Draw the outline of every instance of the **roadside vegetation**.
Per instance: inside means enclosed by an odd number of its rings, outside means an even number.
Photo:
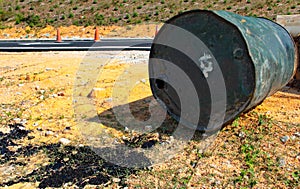
[[[42,27],[49,25],[56,27],[73,25],[80,26],[98,26],[117,25],[136,24],[148,22],[163,22],[169,18],[182,12],[194,9],[203,9],[226,10],[244,15],[253,16],[262,16],[273,20],[277,14],[295,14],[300,13],[300,2],[296,0],[238,0],[181,0],[177,1],[173,0],[147,0],[143,1],[131,0],[20,0],[8,1],[0,0],[0,28],[11,27],[15,25],[19,26]]]

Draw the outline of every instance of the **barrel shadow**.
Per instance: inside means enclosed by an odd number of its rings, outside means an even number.
[[[109,127],[113,128],[124,133],[126,133],[126,129],[118,120],[114,112],[115,111],[122,112],[122,113],[122,115],[118,115],[119,117],[123,117],[125,120],[128,115],[128,112],[123,112],[122,111],[125,107],[129,106],[131,111],[130,113],[136,120],[143,121],[147,121],[151,116],[149,109],[150,104],[154,99],[153,95],[145,98],[126,104],[111,108],[101,113],[96,117],[89,119],[89,121],[101,123],[106,126]],[[147,133],[150,135],[152,133],[157,133],[161,136],[167,136],[165,137],[171,136],[178,127],[179,123],[168,114],[167,114],[164,120],[161,125],[157,128],[153,128],[153,130],[151,131],[144,134],[142,135],[147,135]],[[192,139],[193,140],[197,141],[201,141],[206,138],[205,137],[202,132],[196,130]],[[138,130],[142,130],[143,132],[143,128],[139,128]],[[189,130],[188,126],[185,130]],[[157,102],[157,106],[161,106],[158,104]],[[215,134],[214,132],[210,135]],[[141,126],[142,127],[146,125]]]
[[[104,185],[112,181],[113,177],[120,179],[119,186],[126,186],[125,182],[127,177],[134,173],[139,169],[122,167],[115,165],[105,160],[98,155],[87,146],[79,146],[69,145],[65,146],[59,143],[40,145],[29,145],[23,146],[19,145],[21,141],[34,139],[30,134],[31,130],[26,130],[21,124],[11,124],[9,133],[4,133],[0,130],[0,135],[1,159],[0,163],[2,172],[12,171],[9,176],[2,177],[0,183],[0,187],[13,186],[14,184],[30,182],[34,183],[38,182],[38,188],[44,188],[51,187],[58,188],[75,186],[83,189],[87,185]],[[27,166],[31,166],[26,161],[22,161],[21,159],[34,157],[36,155],[41,153],[45,154],[48,159],[48,163],[39,166],[31,172],[23,174],[14,169],[20,167],[25,171]],[[13,145],[18,147],[17,151],[12,150]],[[144,158],[137,155],[136,156],[140,158]]]

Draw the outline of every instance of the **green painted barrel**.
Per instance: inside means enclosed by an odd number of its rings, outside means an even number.
[[[224,11],[193,10],[176,16],[167,21],[155,37],[151,49],[149,63],[149,74],[151,89],[154,96],[175,119],[184,123],[188,126],[207,132],[217,131],[226,123],[233,120],[237,116],[261,103],[264,99],[286,85],[295,74],[298,53],[293,39],[283,27],[265,18],[247,17]],[[183,101],[178,93],[191,90],[179,81],[170,82],[176,78],[171,68],[173,65],[184,72],[193,84],[198,96],[189,98],[198,98],[197,104],[189,104],[190,112],[182,112]],[[193,114],[195,107],[199,107],[200,113],[197,122],[190,121],[188,116]],[[223,111],[213,110],[212,104],[225,103]],[[217,119],[220,115],[223,121],[210,123],[211,119]],[[221,95],[225,95],[225,101],[220,101]],[[219,84],[221,89],[216,88]]]

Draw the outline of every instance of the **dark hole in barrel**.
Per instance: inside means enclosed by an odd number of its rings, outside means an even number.
[[[163,89],[165,88],[165,82],[164,81],[160,79],[156,79],[155,81],[157,88],[162,90]]]

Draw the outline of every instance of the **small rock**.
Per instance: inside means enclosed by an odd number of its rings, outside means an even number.
[[[18,87],[20,87],[24,86],[24,84],[18,84]]]
[[[173,142],[174,141],[174,137],[172,136],[170,136],[169,139],[170,142]]]
[[[25,120],[24,118],[20,123],[20,124],[25,125],[27,122],[26,118]]]
[[[281,142],[285,143],[289,140],[289,136],[284,136],[280,138]]]
[[[35,86],[35,90],[39,90],[41,88],[39,86]]]
[[[141,81],[142,83],[146,83],[147,82],[146,79],[142,79]]]
[[[36,129],[39,131],[43,131],[43,129],[39,127],[39,128]]]
[[[116,183],[120,182],[122,180],[118,178],[113,178],[112,181]]]
[[[70,158],[66,157],[62,159],[66,162],[70,160],[68,159]]]
[[[28,136],[27,138],[29,139],[27,140],[31,140],[35,138],[35,136]]]
[[[145,125],[145,131],[149,132],[152,131],[153,127],[151,125],[147,125],[146,127]]]
[[[112,102],[112,98],[108,98],[104,100],[107,102]]]
[[[54,132],[50,131],[46,131],[45,134],[45,136],[50,136],[54,135]]]
[[[145,149],[143,148],[150,148],[154,146],[157,142],[156,140],[149,140],[151,141],[144,142],[141,147],[141,148]]]
[[[68,126],[64,129],[67,130],[71,130],[71,128],[72,127]]]
[[[291,140],[295,140],[296,138],[296,136],[291,136],[290,138]]]
[[[221,181],[219,180],[215,180],[214,184],[217,185],[221,185]]]
[[[16,123],[20,123],[21,121],[21,119],[19,118],[15,118],[13,119]]]
[[[277,158],[278,164],[279,162],[279,167],[282,167],[286,165],[286,162],[284,158]]]
[[[240,132],[238,136],[241,138],[245,138],[246,134],[244,132]]]
[[[16,92],[16,95],[22,95],[22,93],[20,92]]]
[[[66,95],[62,92],[57,93],[58,96],[64,96]]]
[[[53,68],[47,68],[44,70],[49,71],[51,71],[55,69]]]
[[[39,90],[40,94],[44,94],[45,92],[45,90],[40,90],[40,92]]]
[[[44,95],[42,95],[38,98],[40,98],[40,100],[44,100]]]
[[[58,141],[64,145],[68,145],[71,141],[70,140],[65,138],[62,138]]]
[[[35,125],[35,127],[39,125],[36,121],[33,125],[34,127]]]
[[[300,132],[297,132],[293,134],[297,137],[300,137]]]
[[[129,132],[129,128],[127,127],[125,127],[124,130],[125,132]]]
[[[18,126],[18,129],[22,130],[26,130],[27,129],[23,126]]]

